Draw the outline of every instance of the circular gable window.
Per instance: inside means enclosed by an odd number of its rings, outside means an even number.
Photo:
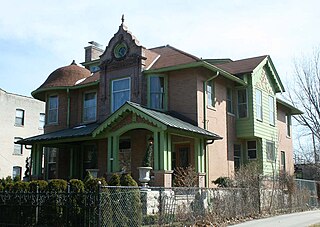
[[[128,49],[127,45],[123,42],[120,42],[122,43],[118,43],[115,47],[114,50],[114,54],[115,58],[119,59],[125,57],[125,56],[127,53]]]

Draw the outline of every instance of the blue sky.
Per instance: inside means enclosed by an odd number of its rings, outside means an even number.
[[[121,22],[121,15],[125,13],[125,23],[142,45],[148,48],[169,44],[177,48],[203,58],[230,58],[234,60],[267,54],[271,55],[276,68],[284,83],[292,79],[293,59],[311,51],[314,47],[318,47],[320,39],[319,16],[320,1],[312,0],[292,0],[274,1],[238,0],[222,1],[212,0],[204,1],[176,0],[150,1],[146,0],[128,1],[101,0],[93,1],[73,1],[61,0],[57,1],[41,0],[20,1],[15,0],[1,2],[0,17],[0,88],[9,92],[30,96],[31,92],[40,86],[51,72],[57,68],[70,64],[74,58],[78,64],[84,61],[84,48],[88,41],[94,40],[106,46],[108,42],[116,32]]]

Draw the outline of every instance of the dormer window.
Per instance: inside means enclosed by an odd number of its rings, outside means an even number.
[[[83,121],[86,122],[95,121],[96,119],[97,100],[97,96],[96,92],[89,92],[91,93],[86,93],[84,94],[83,109]]]
[[[119,108],[127,101],[130,101],[130,94],[131,82],[130,77],[126,77],[128,78],[124,78],[115,80],[112,81],[112,105],[112,112],[116,111]]]
[[[149,80],[149,88],[150,90],[149,103],[150,108],[162,110],[165,108],[165,80],[164,76],[151,76]]]

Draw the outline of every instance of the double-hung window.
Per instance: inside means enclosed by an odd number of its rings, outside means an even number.
[[[269,121],[270,125],[275,125],[275,111],[274,102],[274,98],[273,96],[269,96]]]
[[[257,152],[256,141],[248,141],[247,144],[247,152],[248,158],[249,160],[253,160],[257,158]]]
[[[291,116],[290,115],[286,115],[286,126],[287,136],[290,137],[291,137]]]
[[[233,113],[233,96],[232,89],[229,87],[227,87],[227,112],[229,113]]]
[[[14,143],[14,149],[13,154],[16,155],[22,155],[23,153],[23,146],[20,144],[18,144]],[[23,138],[18,137],[14,137],[14,142],[16,142],[22,139]]]
[[[22,168],[23,167],[17,166],[13,166],[12,178],[14,179],[18,177],[19,179],[20,180],[21,180]]]
[[[85,93],[84,95],[83,112],[83,120],[84,122],[95,121],[96,119],[97,100],[97,96],[96,92],[91,92],[89,93]]]
[[[272,161],[274,161],[275,157],[275,145],[273,141],[267,141],[266,144],[266,148],[267,160]]]
[[[207,91],[207,105],[213,107],[215,106],[215,91],[214,82],[215,81],[211,80],[207,82],[206,93]]]
[[[16,126],[23,126],[24,124],[24,110],[20,109],[16,109],[15,125]]]
[[[51,96],[49,97],[48,108],[48,122],[49,124],[54,123],[58,123],[58,96],[54,95],[56,96]]]
[[[129,77],[127,78],[120,79],[114,80],[112,82],[112,112],[116,111],[119,108],[127,101],[130,101],[130,79]]]
[[[162,76],[151,76],[150,79],[150,108],[157,109],[164,109],[164,105],[165,87],[165,78]]]
[[[239,144],[234,144],[234,166],[235,170],[238,170],[240,168],[241,162],[241,145]]]
[[[238,118],[246,118],[248,114],[248,108],[247,89],[245,88],[241,89],[239,89],[237,93],[238,103]]]
[[[257,89],[256,90],[256,119],[262,121],[262,91]]]

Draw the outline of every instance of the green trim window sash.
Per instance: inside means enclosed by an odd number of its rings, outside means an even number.
[[[126,77],[128,78],[124,78],[115,80],[112,81],[112,88],[111,92],[112,96],[112,112],[116,111],[119,108],[127,101],[130,101],[131,91],[130,93],[131,87],[131,82],[130,77]]]
[[[269,96],[269,121],[270,125],[275,125],[275,111],[274,102],[274,98],[273,96]]]
[[[256,90],[256,119],[262,121],[262,91],[257,89]]]
[[[240,88],[237,92],[238,110],[238,118],[246,118],[248,115],[248,106],[247,89],[245,88],[241,89]]]
[[[232,89],[233,88],[227,87],[227,112],[229,113],[233,113],[233,94]]]
[[[96,92],[89,92],[91,93],[86,93],[84,94],[83,113],[83,120],[84,122],[95,121],[96,119],[97,100],[97,96]]]
[[[266,148],[267,160],[270,161],[274,161],[275,159],[275,143],[272,141],[266,141]]]
[[[164,109],[165,87],[165,78],[162,76],[151,76],[150,79],[150,108],[157,109]]]
[[[248,158],[249,160],[253,160],[257,159],[257,146],[256,141],[247,141],[247,152]]]
[[[51,123],[58,123],[58,96],[56,95],[52,96],[49,97],[48,106],[48,121],[49,125]]]
[[[215,106],[215,89],[214,82],[215,81],[211,80],[207,82],[206,90],[207,96],[207,105],[213,107]]]

